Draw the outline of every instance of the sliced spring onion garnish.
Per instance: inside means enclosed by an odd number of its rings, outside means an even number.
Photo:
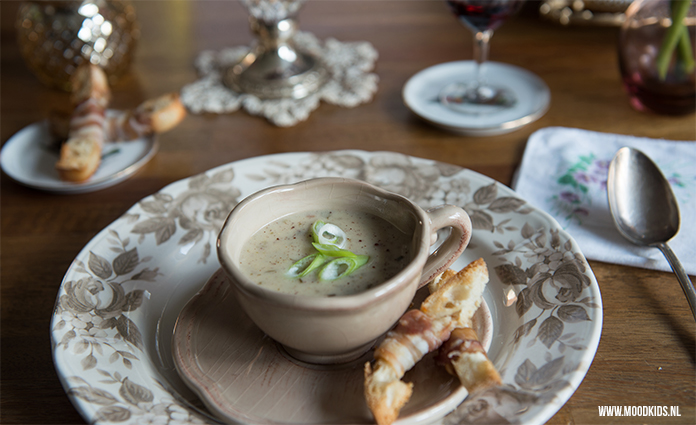
[[[346,234],[337,226],[333,224],[324,222],[318,219],[312,226],[312,235],[315,243],[327,245],[333,245],[339,248],[344,248],[347,242]]]
[[[312,226],[313,247],[319,252],[304,257],[293,264],[286,273],[287,277],[296,278],[304,277],[316,269],[323,266],[319,274],[319,279],[323,281],[333,280],[347,276],[362,266],[369,260],[369,256],[363,255],[357,255],[350,251],[343,249],[347,242],[347,236],[338,226],[318,220]]]
[[[320,220],[318,220],[313,223],[312,228],[311,230],[313,239],[315,243],[320,243],[319,240],[319,234],[321,227],[323,227],[326,223]]]
[[[322,265],[328,259],[320,253],[314,253],[316,254],[311,254],[299,260],[292,265],[286,273],[287,277],[297,278],[305,276]]]
[[[326,256],[333,257],[356,257],[356,254],[348,250],[342,249],[334,245],[326,244],[312,243],[313,246],[322,254]]]
[[[363,255],[353,257],[342,257],[336,258],[330,261],[323,267],[319,273],[319,279],[323,281],[329,281],[344,277],[349,275],[369,261],[369,256]]]

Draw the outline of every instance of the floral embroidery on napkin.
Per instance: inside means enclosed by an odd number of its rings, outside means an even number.
[[[556,215],[565,219],[566,224],[570,222],[582,223],[583,218],[590,215],[593,199],[597,193],[606,193],[607,176],[610,160],[602,158],[598,159],[594,153],[578,157],[576,162],[570,165],[556,180],[558,187],[557,192],[550,197],[549,201],[552,212]]]
[[[685,159],[681,159],[668,164],[656,161],[658,166],[671,186],[680,205],[684,205],[691,201],[694,187],[696,187],[696,168],[691,160]]]
[[[579,155],[575,162],[560,167],[555,177],[556,188],[554,192],[547,200],[550,210],[557,218],[565,229],[571,223],[582,225],[584,219],[589,219],[596,210],[593,206],[598,201],[604,202],[606,196],[609,165],[612,158],[599,157],[594,153],[590,152],[584,155]],[[684,204],[691,198],[688,190],[689,184],[696,184],[696,173],[688,173],[693,166],[688,161],[678,160],[668,164],[658,161],[658,166],[671,186],[679,203]]]

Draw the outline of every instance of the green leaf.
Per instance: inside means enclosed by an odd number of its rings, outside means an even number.
[[[670,4],[672,8],[671,13],[672,22],[667,32],[657,56],[656,61],[659,76],[662,81],[665,80],[673,54],[682,37],[682,33],[685,29],[683,21],[687,14],[691,3],[690,1],[671,1]],[[689,57],[694,58],[689,51]]]
[[[561,184],[567,184],[574,185],[575,183],[575,181],[571,174],[565,174],[558,179],[558,183]]]
[[[677,53],[678,57],[683,65],[685,74],[690,74],[694,71],[694,67],[696,66],[694,58],[692,52],[693,51],[690,39],[690,35],[688,29],[683,26],[677,48]]]

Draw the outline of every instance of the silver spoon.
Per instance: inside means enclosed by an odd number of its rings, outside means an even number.
[[[695,319],[696,319],[696,291],[686,272],[676,256],[667,243],[678,233],[680,225],[680,216],[677,202],[669,184],[656,165],[641,151],[624,146],[616,154],[610,164],[607,184],[608,200],[612,216],[617,228],[623,236],[634,244],[659,248],[665,256],[683,289]]]

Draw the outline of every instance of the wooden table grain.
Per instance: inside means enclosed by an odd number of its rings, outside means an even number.
[[[469,33],[451,16],[442,1],[314,1],[307,2],[300,15],[301,28],[323,38],[334,37],[342,41],[367,40],[380,52],[375,71],[379,76],[379,89],[372,102],[353,109],[323,104],[304,122],[289,128],[279,128],[246,113],[189,115],[175,130],[162,135],[159,154],[131,179],[101,191],[78,195],[56,195],[22,187],[3,174],[1,180],[1,361],[0,422],[6,424],[85,424],[61,386],[52,361],[49,324],[61,280],[74,257],[96,234],[141,199],[171,183],[222,164],[254,156],[283,152],[345,149],[387,150],[464,166],[509,185],[522,156],[527,139],[536,129],[559,126],[674,140],[696,141],[696,116],[669,117],[638,112],[630,107],[620,80],[616,55],[617,28],[566,27],[538,18],[538,2],[529,2],[522,14],[502,27],[492,39],[491,59],[524,67],[544,79],[552,92],[551,108],[541,119],[514,132],[493,137],[466,137],[436,129],[412,114],[401,101],[401,88],[413,74],[433,64],[470,58],[472,49]],[[625,424],[636,423],[691,424],[696,423],[696,326],[683,294],[673,274],[590,261],[604,299],[604,327],[596,357],[578,390],[548,424]],[[196,80],[193,62],[200,51],[250,43],[246,11],[235,1],[143,1],[134,2],[143,32],[129,76],[113,88],[115,108],[126,108],[148,98],[178,89]],[[0,139],[3,143],[18,130],[47,116],[52,110],[65,108],[69,95],[42,86],[24,65],[17,47],[13,24],[19,1],[2,1],[1,6],[1,116]],[[599,417],[598,405],[679,406],[681,417]]]

